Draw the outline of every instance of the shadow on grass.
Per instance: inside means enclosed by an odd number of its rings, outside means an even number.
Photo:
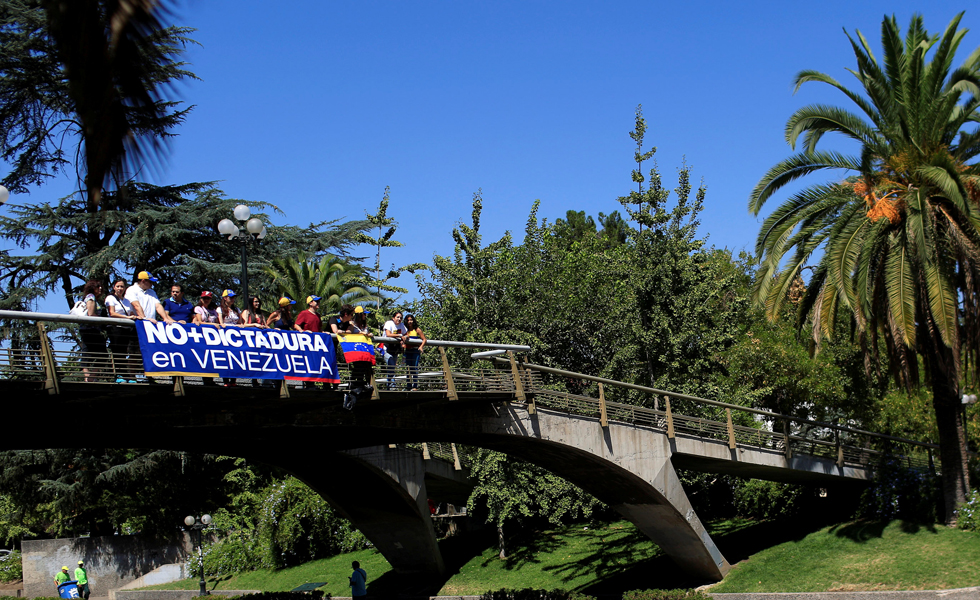
[[[438,541],[446,568],[444,575],[439,576],[430,574],[425,575],[398,573],[392,570],[367,583],[368,596],[376,597],[413,596],[433,596],[471,559],[482,554],[488,548],[496,545],[496,531],[484,530],[464,534]]]
[[[799,518],[788,518],[762,522],[748,521],[740,521],[741,527],[731,527],[724,523],[722,528],[708,527],[713,540],[728,562],[733,565],[767,548],[787,542],[801,540],[810,534],[828,525],[824,521]]]
[[[829,531],[839,537],[845,537],[858,543],[864,543],[872,539],[882,538],[884,529],[893,521],[857,521],[833,526]],[[903,533],[914,534],[923,529],[931,533],[937,533],[934,524],[906,521],[899,521],[899,527]]]
[[[683,572],[672,560],[657,549],[657,555],[630,565],[610,565],[604,569],[602,557],[598,556],[580,562],[575,566],[583,570],[593,570],[600,580],[580,590],[585,593],[600,596],[620,594],[630,590],[659,588],[660,589],[691,588],[714,582]],[[734,564],[768,547],[790,541],[798,541],[826,524],[792,520],[761,522],[738,520],[719,522],[708,526],[712,539],[730,564]],[[626,545],[647,539],[638,532],[629,539],[622,540]],[[604,556],[607,551],[617,549],[608,547],[600,553]]]
[[[509,550],[504,568],[508,570],[518,570],[531,564],[540,564],[545,561],[540,560],[538,556],[545,556],[554,552],[561,546],[575,543],[584,538],[592,538],[594,533],[586,531],[565,529],[560,532],[549,530],[540,531],[526,530],[508,540],[507,543],[512,550]],[[482,562],[481,566],[486,567],[498,560],[498,556],[494,555]]]
[[[573,588],[572,582],[584,576],[595,576],[594,582],[574,590],[597,596],[615,596],[630,590],[658,588],[663,589],[683,588],[688,589],[712,582],[684,572],[643,534],[630,525],[619,529],[592,529],[585,531],[580,528],[551,531],[523,530],[506,541],[511,549],[504,569],[513,570],[544,563],[556,563],[541,569],[554,577],[554,587]],[[707,525],[712,539],[726,558],[732,565],[769,547],[790,541],[799,541],[811,533],[827,526],[826,522],[807,519],[785,519],[776,521],[757,522],[746,520],[723,521]],[[368,593],[373,596],[416,595],[434,595],[470,560],[497,546],[496,531],[489,530],[442,540],[440,545],[446,564],[446,574],[440,577],[399,574],[391,571],[368,583]],[[572,546],[572,557],[560,562],[552,555],[560,549],[568,550]],[[498,560],[495,552],[480,562],[482,567],[488,567]],[[881,529],[872,529],[861,535],[880,535]],[[847,529],[851,525],[844,525],[839,530]]]

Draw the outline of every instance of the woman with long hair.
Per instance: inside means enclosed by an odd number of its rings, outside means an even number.
[[[199,301],[194,311],[194,318],[193,322],[195,325],[216,324],[219,322],[217,312],[214,306],[214,297],[212,292],[206,290],[201,293]]]
[[[407,332],[403,337],[406,346],[405,351],[405,364],[409,367],[408,386],[407,390],[417,390],[419,381],[418,372],[418,367],[422,350],[427,342],[427,339],[422,329],[413,314],[407,314],[404,319],[404,324]],[[412,342],[422,341],[418,346]]]
[[[132,363],[138,355],[138,344],[134,326],[108,326],[109,341],[108,345],[116,371],[116,383],[135,382],[135,367]],[[130,300],[124,298],[128,283],[122,279],[116,279],[112,286],[112,294],[106,297],[105,302],[109,317],[134,321],[139,319],[138,315]]]
[[[219,325],[219,316],[214,304],[214,296],[212,292],[205,290],[201,292],[198,304],[194,310],[193,324],[198,325]],[[203,385],[211,386],[215,385],[215,378],[211,377],[202,377],[202,381]]]
[[[255,296],[249,296],[247,301],[246,308],[241,314],[241,327],[245,327],[268,328],[267,323],[268,315],[264,314],[261,308],[261,302],[259,298]],[[252,387],[267,387],[273,385],[272,380],[252,378]]]
[[[263,313],[261,309],[261,302],[259,298],[255,296],[249,296],[247,301],[246,308],[241,314],[242,320],[240,324],[243,327],[253,327],[264,328],[268,327],[267,323],[268,315]]]
[[[103,326],[95,324],[84,324],[79,327],[81,362],[85,382],[91,382],[96,381],[99,370],[95,368],[96,362],[106,353],[106,339],[103,333]],[[102,303],[103,285],[99,280],[88,280],[82,289],[82,296],[87,316],[105,316],[105,308]]]
[[[235,305],[236,293],[229,289],[225,289],[222,294],[220,308],[218,315],[219,324],[223,327],[228,326],[239,326],[242,320],[241,313]]]
[[[295,320],[291,312],[290,306],[296,302],[288,297],[284,296],[279,299],[278,304],[279,308],[268,316],[266,322],[267,327],[279,329],[292,330],[294,329]]]

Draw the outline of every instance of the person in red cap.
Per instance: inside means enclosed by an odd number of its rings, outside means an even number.
[[[195,307],[193,323],[197,325],[210,324],[219,324],[217,311],[214,305],[214,297],[212,292],[206,290],[201,293],[198,305]]]
[[[201,292],[200,298],[198,304],[194,310],[194,316],[193,323],[196,325],[211,325],[218,326],[219,320],[218,314],[215,305],[213,293],[207,290]],[[211,386],[216,384],[214,377],[202,377],[202,384]]]

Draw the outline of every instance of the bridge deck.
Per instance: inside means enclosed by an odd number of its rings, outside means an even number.
[[[750,448],[784,454],[788,458],[808,456],[831,460],[841,468],[871,468],[885,453],[896,454],[909,466],[926,467],[934,464],[930,449],[922,445],[882,444],[868,435],[841,434],[841,428],[817,427],[785,417],[782,432],[774,431],[777,420],[759,420],[751,427],[732,423],[731,409],[705,411],[716,418],[693,417],[670,411],[669,397],[664,410],[606,401],[600,391],[599,398],[556,390],[544,383],[540,372],[522,367],[515,376],[511,369],[492,366],[460,368],[455,367],[411,369],[403,365],[392,369],[380,365],[375,368],[375,394],[369,402],[361,401],[358,411],[377,411],[399,406],[456,401],[492,403],[507,402],[530,402],[529,407],[540,406],[583,417],[646,426],[662,432],[672,439],[678,437],[726,443],[729,449]],[[231,380],[232,388],[198,377],[158,377],[152,380],[144,377],[139,359],[118,358],[109,353],[95,354],[85,371],[75,350],[0,349],[0,390],[17,395],[65,394],[90,398],[110,395],[121,400],[145,399],[148,388],[153,395],[168,394],[198,398],[204,393],[214,400],[258,402],[257,409],[265,402],[292,396],[297,399],[340,400],[349,385],[349,371],[344,364],[339,365],[341,384],[333,386],[292,381]],[[677,451],[676,464],[683,467],[755,476],[734,462],[716,454],[700,455]]]

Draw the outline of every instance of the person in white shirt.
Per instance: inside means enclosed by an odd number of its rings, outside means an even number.
[[[403,353],[405,344],[401,341],[397,342],[385,342],[385,360],[387,368],[386,376],[388,381],[388,390],[394,390],[395,386],[396,367],[399,355]],[[400,339],[408,332],[405,326],[402,322],[403,315],[401,311],[396,311],[390,320],[386,321],[383,328],[383,336],[388,337]]]
[[[152,288],[153,283],[160,281],[145,271],[141,271],[137,276],[137,281],[126,290],[125,298],[131,302],[139,318],[154,321],[158,317],[168,323],[175,322],[165,311],[156,293]]]
[[[136,333],[134,328],[130,326],[108,326],[109,349],[112,353],[117,376],[116,383],[136,382],[136,372],[139,353]],[[131,320],[139,319],[134,306],[125,296],[126,284],[124,280],[119,279],[113,282],[113,294],[106,297],[105,303],[109,317]]]

